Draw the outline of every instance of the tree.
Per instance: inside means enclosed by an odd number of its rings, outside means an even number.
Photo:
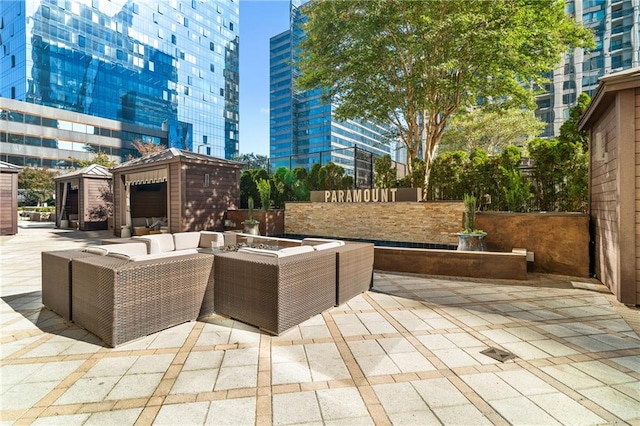
[[[374,183],[377,188],[391,188],[397,186],[397,167],[393,163],[390,155],[388,154],[376,158],[374,165]]]
[[[590,97],[585,91],[579,95],[576,105],[570,110],[568,120],[564,122],[560,128],[560,134],[558,139],[562,142],[567,142],[578,143],[582,146],[583,152],[588,152],[588,132],[585,130],[579,131],[578,126],[578,122],[583,114],[585,112],[591,101]]]
[[[38,207],[42,203],[52,198],[54,193],[55,186],[54,177],[58,176],[58,172],[49,170],[26,167],[18,174],[18,186],[20,189],[24,189],[28,196],[36,200]]]
[[[516,108],[510,108],[502,110],[489,110],[475,107],[469,110],[461,111],[453,116],[448,127],[444,132],[438,149],[439,153],[444,152],[462,150],[470,153],[474,148],[479,147],[491,154],[496,153],[508,145],[525,145],[529,140],[539,135],[546,125],[535,116],[531,110]]]
[[[308,18],[304,28],[307,37],[299,43],[302,50],[297,65],[302,73],[296,82],[300,89],[324,88],[325,101],[334,103],[336,119],[358,118],[392,125],[406,149],[410,176],[412,161],[421,151],[425,161],[425,175],[424,188],[428,187],[429,171],[438,145],[451,116],[459,109],[469,107],[481,100],[496,99],[505,100],[499,105],[534,107],[534,86],[542,87],[545,81],[542,75],[555,67],[569,47],[587,47],[593,45],[593,35],[564,12],[564,2],[553,0],[442,0],[418,1],[390,0],[355,0],[347,1],[313,0],[303,9]],[[494,103],[484,103],[488,107],[493,107]]]
[[[95,153],[93,158],[89,160],[83,160],[77,159],[73,157],[68,157],[73,163],[77,164],[80,168],[90,166],[88,165],[95,164],[100,165],[109,168],[113,167],[118,163],[115,161],[110,159],[108,155],[104,152],[100,151]]]
[[[244,169],[264,169],[269,170],[269,161],[268,156],[251,153],[249,154],[242,154],[233,158],[233,160],[244,164]]]
[[[132,141],[133,148],[142,156],[160,152],[166,149],[166,146],[161,144],[156,144],[150,141],[146,142],[143,142],[139,139]],[[134,158],[130,156],[129,159]]]

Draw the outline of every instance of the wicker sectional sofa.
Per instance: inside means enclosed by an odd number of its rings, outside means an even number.
[[[43,304],[95,334],[112,347],[137,339],[175,325],[217,313],[252,325],[272,334],[279,334],[332,307],[344,303],[356,295],[370,288],[373,271],[373,244],[347,243],[331,240],[306,239],[302,241],[202,231],[171,234],[155,234],[131,238],[121,244],[112,244],[59,252],[42,252]],[[276,250],[242,248],[235,253],[219,250],[228,242],[246,241],[250,237]]]

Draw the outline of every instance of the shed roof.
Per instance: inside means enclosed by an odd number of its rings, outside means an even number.
[[[15,173],[19,173],[23,168],[23,167],[2,161],[0,161],[0,172]]]
[[[591,125],[594,120],[601,115],[611,102],[617,92],[624,90],[640,87],[640,67],[636,67],[626,70],[610,74],[599,78],[599,85],[593,98],[589,106],[584,113],[578,123],[579,130],[583,130]]]
[[[78,169],[63,175],[55,177],[54,180],[62,180],[71,178],[88,176],[93,177],[102,177],[106,179],[111,178],[112,176],[108,169],[104,166],[96,164],[92,164],[88,166],[80,169]]]
[[[138,158],[133,159],[115,166],[110,170],[115,171],[119,171],[138,168],[139,167],[148,166],[176,161],[187,161],[201,163],[208,163],[214,165],[222,165],[240,168],[244,165],[238,162],[218,158],[175,148],[169,148],[160,152],[154,153]]]

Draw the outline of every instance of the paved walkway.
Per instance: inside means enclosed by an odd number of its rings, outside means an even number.
[[[114,349],[107,348],[95,337],[42,307],[40,288],[40,251],[81,247],[106,236],[105,232],[79,232],[53,229],[47,224],[23,222],[17,236],[1,238],[0,326],[0,419],[2,424],[165,424],[169,425],[214,424],[417,424],[585,424],[640,424],[640,311],[622,306],[596,281],[556,276],[532,275],[527,283],[453,279],[376,273],[374,289],[277,337],[266,335],[251,327],[219,316],[178,326]],[[516,355],[502,363],[481,353],[492,347]]]

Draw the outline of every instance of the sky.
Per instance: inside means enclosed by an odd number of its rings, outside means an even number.
[[[239,148],[240,154],[247,154],[252,153],[269,156],[269,38],[289,29],[289,0],[239,0],[240,12],[240,56],[239,60],[240,74],[240,135]]]

